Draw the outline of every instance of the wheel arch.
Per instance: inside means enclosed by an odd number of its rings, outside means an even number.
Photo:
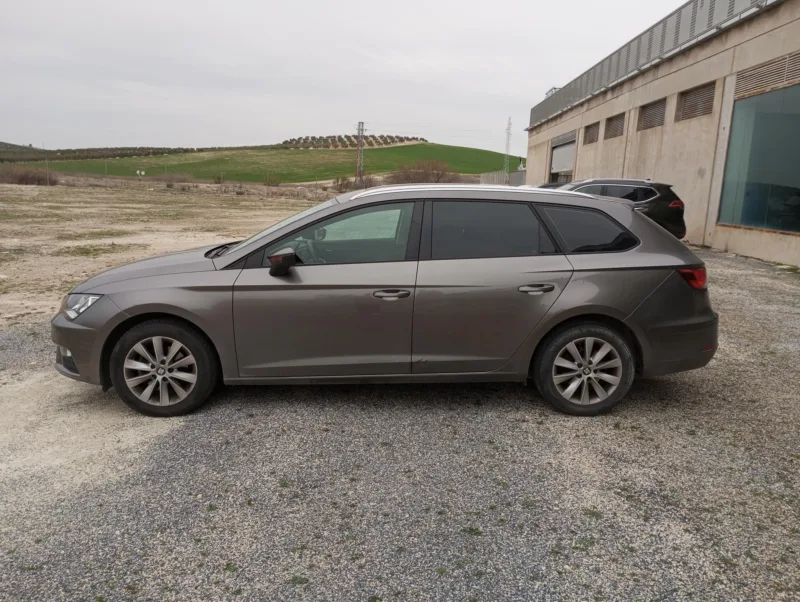
[[[631,327],[618,317],[606,313],[595,312],[566,316],[550,325],[548,329],[536,343],[530,358],[528,369],[528,376],[530,377],[540,354],[544,348],[547,341],[555,336],[560,332],[575,325],[589,323],[599,323],[616,331],[630,344],[633,353],[637,375],[642,373],[644,361],[644,353],[640,339]]]
[[[114,327],[104,341],[101,353],[100,368],[100,379],[103,390],[111,389],[110,364],[111,354],[116,344],[124,334],[132,328],[147,321],[161,319],[178,323],[194,331],[199,335],[206,339],[214,353],[220,378],[223,373],[219,350],[210,336],[195,322],[182,316],[162,311],[154,311],[137,314],[129,317]]]

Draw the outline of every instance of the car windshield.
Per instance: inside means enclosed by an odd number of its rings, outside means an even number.
[[[274,224],[266,229],[234,245],[226,250],[225,254],[235,251],[276,231],[281,228],[333,205],[337,204],[336,198],[332,198],[320,204],[290,216],[283,220]]]

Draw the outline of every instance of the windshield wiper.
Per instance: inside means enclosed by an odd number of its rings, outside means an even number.
[[[225,253],[228,249],[237,243],[238,241],[233,242],[224,244],[213,249],[209,251],[206,257],[211,258],[215,258],[220,256]]]

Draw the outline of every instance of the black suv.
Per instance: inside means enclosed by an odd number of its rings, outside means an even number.
[[[560,189],[625,199],[633,201],[638,211],[647,216],[681,240],[686,234],[684,218],[684,203],[672,189],[671,185],[653,182],[649,180],[617,179],[588,179],[576,181],[563,185]]]

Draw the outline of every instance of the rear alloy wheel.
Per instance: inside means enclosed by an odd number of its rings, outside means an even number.
[[[615,331],[603,324],[588,323],[568,328],[547,339],[537,358],[534,374],[537,387],[544,398],[559,410],[576,415],[596,415],[608,411],[628,392],[634,378],[634,361],[629,343]]]
[[[155,416],[174,416],[188,413],[200,406],[212,391],[217,379],[216,359],[213,350],[206,338],[183,324],[169,320],[153,320],[135,326],[121,337],[112,351],[110,369],[112,382],[116,391],[126,404],[142,413]]]

